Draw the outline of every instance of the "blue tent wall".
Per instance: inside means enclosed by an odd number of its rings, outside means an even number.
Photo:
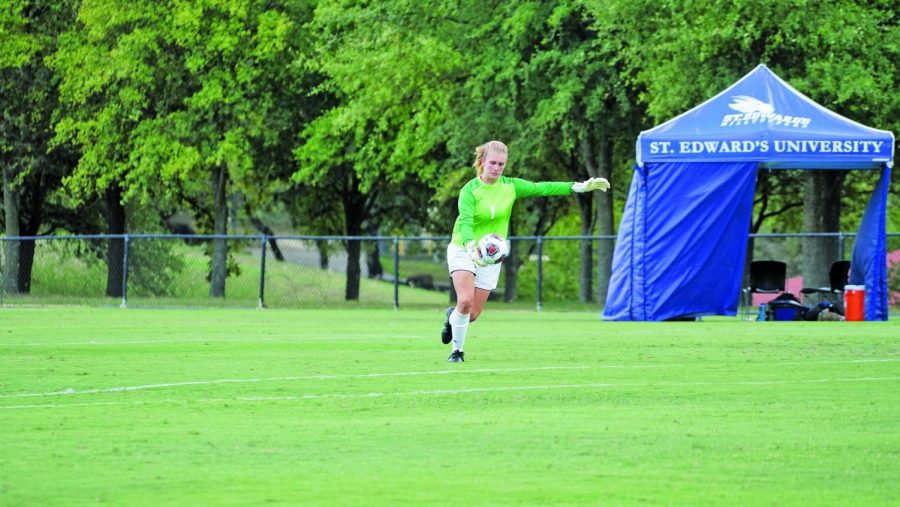
[[[669,163],[648,165],[635,171],[628,203],[620,225],[620,233],[614,254],[613,274],[603,318],[607,320],[659,320],[688,315],[735,315],[738,305],[756,178],[756,162],[739,163]]]
[[[643,298],[644,290],[636,290],[636,286],[644,288],[643,259],[645,233],[643,229],[644,205],[646,201],[646,173],[643,168],[637,167],[633,175],[628,197],[621,221],[615,246],[609,288],[603,317],[610,320],[646,320]]]
[[[886,168],[868,203],[855,240],[851,261],[851,284],[864,285],[866,289],[865,302],[865,320],[888,320],[888,278],[886,258],[886,207],[890,177],[890,168]]]

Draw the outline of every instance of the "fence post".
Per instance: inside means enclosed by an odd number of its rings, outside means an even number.
[[[399,237],[393,237],[393,244],[394,248],[393,255],[394,294],[394,310],[397,310],[399,306]]]
[[[129,258],[130,236],[126,233],[124,236],[123,271],[122,280],[122,299],[121,308],[127,308],[127,288],[128,276]]]
[[[542,262],[543,236],[537,236],[537,288],[536,292],[537,298],[537,311],[540,312],[542,307]]]
[[[267,238],[264,234],[261,238],[261,263],[260,270],[259,293],[259,297],[258,308],[261,309],[265,308],[264,296],[265,290],[265,278],[266,258]]]
[[[846,258],[845,253],[845,237],[843,232],[839,232],[839,244],[840,260],[844,260]]]

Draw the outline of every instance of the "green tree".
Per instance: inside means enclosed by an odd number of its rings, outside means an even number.
[[[20,91],[17,86],[22,68],[28,65],[34,54],[38,52],[40,44],[36,37],[29,33],[27,16],[23,11],[26,4],[20,1],[11,3],[8,9],[0,10],[0,31],[4,49],[0,58],[0,72],[2,72],[3,101],[0,128],[0,178],[3,188],[4,216],[5,232],[7,236],[20,236],[18,182],[17,177],[22,168],[17,166],[16,161],[21,159],[25,142],[22,138],[27,117],[23,118],[23,111],[14,101]],[[19,250],[18,245],[12,241],[5,241],[4,246],[3,284],[2,291],[9,293],[18,292]]]
[[[224,298],[228,255],[227,230],[229,191],[232,186],[249,196],[265,195],[272,167],[280,158],[272,153],[289,150],[284,130],[296,124],[275,107],[291,101],[284,96],[303,93],[291,77],[303,71],[296,56],[302,53],[302,24],[311,12],[307,3],[299,2],[284,6],[261,0],[134,2],[83,1],[80,7],[79,25],[68,34],[55,64],[64,77],[64,94],[68,107],[57,127],[60,139],[79,143],[84,153],[68,185],[79,196],[122,190],[122,200],[135,196],[147,203],[180,197],[197,204],[198,221],[219,237],[212,242],[210,295]]]
[[[613,181],[614,144],[624,137],[632,138],[637,132],[638,110],[621,74],[624,63],[621,55],[623,42],[615,37],[618,20],[607,17],[604,11],[593,12],[582,2],[559,2],[551,7],[541,4],[548,12],[537,12],[538,25],[523,31],[532,37],[531,50],[524,67],[523,92],[526,129],[522,138],[540,142],[529,151],[535,159],[563,167],[568,179],[579,181],[591,177],[603,177]],[[583,241],[580,249],[579,299],[585,303],[595,297],[602,305],[605,301],[611,266],[613,243],[600,241],[597,246],[597,261],[595,265],[590,241]],[[577,196],[581,235],[614,235],[612,193],[595,193]],[[592,275],[596,267],[596,294],[592,293]]]
[[[50,148],[52,114],[57,103],[58,80],[45,63],[45,58],[55,51],[58,34],[70,24],[74,15],[73,2],[65,1],[46,3],[15,0],[0,12],[0,34],[3,50],[0,59],[0,126],[0,173],[3,189],[3,216],[0,220],[7,236],[33,236],[39,234],[43,225],[49,221],[52,229],[81,218],[70,209],[50,202],[49,197],[59,186],[61,179],[73,166],[73,155],[67,147]],[[28,293],[31,286],[31,272],[35,245],[33,240],[4,241],[3,291]]]
[[[385,211],[391,208],[396,195],[411,196],[405,220],[423,219],[431,193],[427,184],[436,177],[446,118],[447,80],[463,63],[447,43],[444,24],[430,22],[453,10],[450,2],[422,2],[399,0],[371,4],[343,1],[325,1],[318,6],[312,26],[317,44],[314,69],[326,78],[318,92],[330,99],[332,105],[308,125],[295,152],[299,167],[294,175],[295,181],[314,192],[324,193],[340,205],[341,219],[331,225],[333,233],[352,236],[390,224],[382,223],[366,226],[368,221],[387,222]],[[347,241],[348,262],[345,299],[359,299],[360,241]]]

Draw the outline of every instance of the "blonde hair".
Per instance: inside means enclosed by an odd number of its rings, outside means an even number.
[[[499,141],[490,141],[475,148],[475,159],[473,165],[476,170],[476,174],[480,177],[483,172],[483,165],[485,157],[488,152],[508,154],[508,149],[506,145]]]

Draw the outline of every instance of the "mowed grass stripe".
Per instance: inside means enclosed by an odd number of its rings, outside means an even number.
[[[255,383],[262,382],[312,380],[357,379],[367,378],[417,376],[430,375],[451,375],[489,373],[501,373],[558,370],[581,369],[590,368],[586,366],[543,366],[545,367],[494,369],[463,369],[432,371],[393,372],[387,373],[316,375],[241,379],[223,379],[188,381],[132,386],[126,386],[84,390],[80,391],[73,390],[59,391],[44,393],[24,393],[0,394],[0,398],[54,396],[66,396],[78,394],[90,394],[133,391],[214,384]]]
[[[47,392],[0,393],[0,399],[9,398],[65,396],[178,388],[205,385],[316,380],[331,380],[440,375],[461,375],[534,372],[555,370],[616,369],[684,368],[685,364],[641,364],[639,365],[552,366],[542,366],[526,368],[459,368],[431,371],[384,372],[357,374],[328,374],[259,378],[186,380],[152,384],[109,387],[77,390],[70,388],[63,390]],[[709,365],[708,370],[738,368],[744,369],[749,367],[839,365],[858,365],[900,362],[900,359],[849,359],[838,361],[812,361],[804,362],[798,361],[767,363],[745,363],[736,365],[724,364]]]
[[[273,401],[291,401],[314,400],[329,398],[343,399],[348,398],[370,398],[400,396],[432,396],[455,395],[478,393],[495,393],[511,391],[539,391],[560,389],[567,390],[590,389],[660,387],[773,386],[797,384],[846,383],[861,382],[900,382],[900,375],[891,377],[870,377],[793,380],[766,380],[723,382],[670,382],[648,383],[604,383],[486,387],[454,389],[438,389],[401,392],[336,393],[324,394],[313,394],[282,396],[238,396],[234,398],[141,400],[125,401],[66,403],[26,404],[0,406],[0,410],[5,409],[56,408],[102,406],[130,404],[137,405],[159,403],[218,403],[240,401],[250,402]]]

